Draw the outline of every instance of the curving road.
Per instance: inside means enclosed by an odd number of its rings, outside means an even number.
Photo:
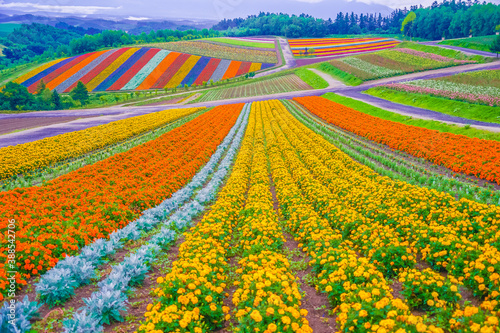
[[[261,96],[249,97],[191,104],[183,107],[198,107],[203,106],[210,107],[220,105],[236,103],[244,103],[274,99],[289,99],[296,97],[319,95],[330,92],[360,100],[393,112],[418,118],[435,120],[452,124],[463,125],[467,124],[477,128],[496,132],[500,132],[500,124],[477,121],[445,114],[420,108],[399,104],[361,93],[372,87],[383,84],[400,82],[418,79],[430,79],[460,73],[489,69],[500,69],[500,62],[484,64],[473,64],[441,69],[367,82],[357,87],[348,87],[321,72],[317,73],[323,77],[327,76],[330,87],[324,89],[300,91]],[[134,106],[122,107],[118,106],[105,108],[81,110],[45,111],[17,114],[0,114],[0,128],[2,119],[16,119],[42,117],[95,116],[69,122],[55,124],[0,136],[0,147],[4,147],[38,140],[60,134],[84,129],[122,119],[164,110],[179,108],[179,105],[172,105]],[[287,62],[286,66],[290,65],[289,58],[285,57]],[[288,45],[285,40],[280,39],[280,43],[284,42]]]

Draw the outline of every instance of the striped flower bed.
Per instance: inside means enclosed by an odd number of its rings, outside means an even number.
[[[204,82],[226,80],[231,78],[274,66],[272,63],[265,63],[245,62],[201,56],[146,47],[116,49],[96,52],[50,62],[20,77],[15,81],[26,87],[33,94],[42,79],[48,88],[60,92],[70,92],[80,80],[90,91],[138,90],[172,88],[185,85],[200,85]]]
[[[381,38],[329,38],[327,39],[289,39],[288,41],[294,56],[298,57],[309,56],[321,57],[328,56],[353,54],[356,53],[386,49],[395,47],[399,42],[391,39]],[[308,50],[315,49],[312,53]]]

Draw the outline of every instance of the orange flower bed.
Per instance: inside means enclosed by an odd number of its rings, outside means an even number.
[[[334,125],[379,143],[385,144],[391,148],[406,152],[414,156],[426,159],[436,164],[444,166],[454,171],[476,176],[500,184],[500,142],[475,138],[427,129],[382,119],[363,113],[321,97],[313,96],[294,98],[314,114]]]
[[[22,188],[0,193],[0,292],[5,295],[7,284],[7,271],[12,271],[11,267],[6,265],[8,250],[8,222],[15,220],[17,279],[18,283],[25,284],[27,279],[50,269],[64,256],[77,253],[80,248],[98,238],[104,238],[112,232],[123,227],[139,216],[140,211],[156,206],[182,187],[192,178],[199,168],[207,162],[234,124],[244,104],[233,104],[218,107],[171,131],[156,139],[104,160],[81,168],[38,187]]]

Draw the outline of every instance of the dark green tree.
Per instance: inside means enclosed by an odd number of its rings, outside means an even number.
[[[39,95],[44,92],[45,88],[46,90],[46,85],[43,79],[42,80],[41,79],[37,85],[36,90],[36,94]]]
[[[88,101],[89,100],[88,91],[85,85],[80,81],[78,81],[77,86],[70,92],[70,96],[75,100],[79,100],[82,105],[85,105]]]
[[[54,104],[54,108],[58,110],[63,108],[60,96],[56,90],[55,89],[52,93],[51,102],[52,103]]]
[[[494,40],[491,46],[490,47],[491,52],[495,52],[497,54],[497,58],[500,51],[500,35],[498,35]]]
[[[34,96],[28,92],[27,88],[17,83],[8,82],[0,93],[0,105],[2,105],[2,108],[8,108],[9,110],[13,110],[24,109],[24,110],[36,108],[36,101]]]

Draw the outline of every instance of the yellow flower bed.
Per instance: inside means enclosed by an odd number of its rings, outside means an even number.
[[[257,332],[313,332],[305,316],[309,313],[306,309],[301,309],[301,296],[295,276],[291,273],[290,262],[280,252],[285,241],[278,219],[277,213],[274,209],[265,149],[263,127],[267,120],[259,121],[263,116],[260,103],[252,103],[251,115],[256,121],[254,138],[255,142],[252,171],[246,205],[240,213],[240,218],[237,232],[240,236],[237,246],[242,256],[237,271],[241,276],[234,282],[238,288],[234,293],[232,301],[235,306],[235,316],[239,324],[235,331],[244,333]]]
[[[148,305],[144,323],[139,327],[138,331],[158,333],[169,332],[207,332],[221,327],[228,315],[229,309],[222,304],[227,278],[227,254],[232,236],[232,231],[237,221],[238,214],[244,204],[248,181],[250,174],[253,151],[253,136],[254,124],[250,118],[243,141],[230,177],[220,193],[216,202],[197,225],[184,234],[186,239],[179,248],[178,260],[173,262],[172,271],[164,277],[158,278],[154,294],[159,297],[157,303]]]
[[[270,120],[278,141],[266,136],[266,141],[277,151],[269,156],[278,198],[283,209],[283,215],[300,246],[314,258],[311,262],[313,272],[317,273],[317,289],[328,294],[331,303],[336,305],[339,312],[337,319],[340,331],[372,332],[443,332],[443,329],[423,324],[423,318],[411,315],[407,304],[393,297],[383,275],[367,258],[359,258],[351,248],[358,246],[359,251],[372,242],[382,247],[384,240],[396,239],[389,236],[383,230],[378,238],[374,230],[364,227],[366,238],[360,238],[356,228],[373,222],[374,217],[382,227],[393,216],[397,216],[401,209],[396,202],[392,202],[387,198],[379,199],[388,189],[378,190],[379,182],[393,182],[377,175],[367,168],[352,161],[327,142],[304,127],[275,102],[267,108],[276,117]],[[475,331],[493,332],[498,329],[498,322],[493,322],[495,301],[485,301],[480,308],[468,307],[466,311],[457,310],[450,321],[454,328],[464,329],[464,323],[473,323]],[[416,242],[417,237],[411,227],[421,228],[432,223],[432,219],[418,223],[418,216],[412,216],[411,223],[407,220],[400,224],[390,223],[403,239]],[[399,187],[392,189],[391,196],[402,188],[407,191],[401,195],[400,200],[415,200],[417,207],[422,208],[419,201],[427,202],[429,195],[415,198],[411,191],[422,190],[407,184],[398,183]],[[376,190],[377,195],[368,197],[369,190]],[[350,240],[352,235],[365,242]],[[366,192],[360,192],[358,187],[367,187]],[[426,190],[442,198],[443,194]],[[462,216],[457,212],[453,212],[456,218]],[[445,211],[444,207],[439,209],[440,214]],[[336,166],[333,173],[330,166]],[[448,202],[438,203],[449,206]],[[483,205],[482,209],[492,208]],[[329,161],[328,168],[324,160]]]
[[[168,110],[121,120],[79,131],[67,133],[20,145],[4,147],[0,149],[0,180],[17,175],[26,173],[50,166],[58,162],[83,155],[87,153],[119,142],[134,136],[162,126],[175,120],[201,110],[203,108],[188,108],[182,109]]]

